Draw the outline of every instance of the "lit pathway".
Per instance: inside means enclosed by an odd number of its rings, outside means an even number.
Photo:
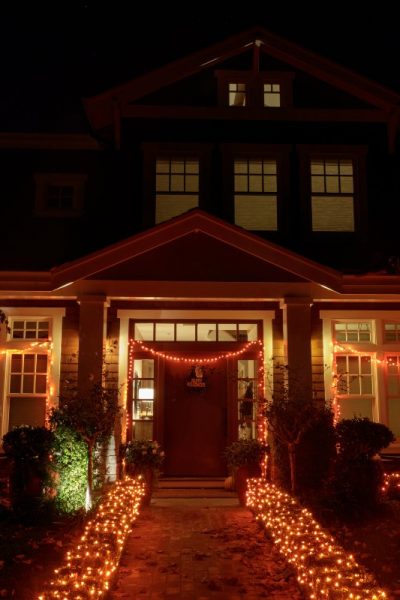
[[[208,599],[253,600],[259,598],[299,600],[303,597],[298,587],[292,570],[279,555],[247,509],[239,507],[236,501],[219,499],[155,499],[150,507],[143,509],[133,528],[123,555],[111,599],[188,599],[204,600]]]

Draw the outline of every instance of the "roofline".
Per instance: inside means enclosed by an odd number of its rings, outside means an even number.
[[[35,149],[84,150],[101,150],[102,148],[99,142],[93,137],[87,134],[53,133],[31,133],[9,132],[0,132],[0,148],[13,149]]]
[[[192,75],[212,65],[216,65],[231,57],[243,52],[256,41],[260,42],[261,49],[278,59],[309,73],[358,97],[384,110],[391,112],[400,105],[400,95],[393,91],[328,59],[322,57],[261,27],[256,27],[227,38],[213,45],[176,60],[154,70],[139,76],[125,83],[83,100],[88,117],[94,128],[101,128],[112,122],[114,117],[114,103],[118,104],[120,111],[129,102],[142,97],[165,86]],[[98,110],[102,111],[103,115],[96,114]]]

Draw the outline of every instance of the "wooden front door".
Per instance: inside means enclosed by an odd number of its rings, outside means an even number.
[[[191,372],[191,365],[170,361],[165,362],[164,416],[165,422],[164,439],[166,457],[163,471],[168,476],[176,476],[213,477],[226,475],[226,465],[222,455],[227,442],[227,393],[226,362],[221,360],[213,366],[204,366],[203,373],[199,370]],[[194,379],[192,386],[187,384]],[[201,378],[204,384],[203,388]]]

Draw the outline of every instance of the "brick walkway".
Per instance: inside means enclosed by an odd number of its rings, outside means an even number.
[[[152,505],[144,509],[134,526],[121,561],[116,581],[111,596],[112,600],[140,598],[145,600],[167,599],[228,600],[254,600],[260,598],[299,600],[303,598],[291,569],[280,556],[247,509],[239,507],[236,502],[207,499],[187,500],[153,500]]]

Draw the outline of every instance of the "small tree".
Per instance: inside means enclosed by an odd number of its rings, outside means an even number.
[[[59,408],[53,409],[51,416],[51,421],[54,426],[62,425],[77,432],[86,444],[88,457],[87,466],[87,488],[85,508],[89,510],[92,505],[93,487],[93,456],[97,444],[108,440],[114,429],[117,417],[120,411],[118,400],[118,391],[114,389],[107,389],[95,383],[84,397],[75,392],[60,398]]]
[[[313,399],[312,394],[307,391],[289,370],[287,365],[275,365],[277,379],[271,399],[265,402],[265,414],[269,430],[277,441],[287,448],[290,468],[290,484],[292,493],[296,493],[297,483],[296,456],[298,447],[304,435],[315,423],[321,419],[322,413],[331,412],[329,408]]]

